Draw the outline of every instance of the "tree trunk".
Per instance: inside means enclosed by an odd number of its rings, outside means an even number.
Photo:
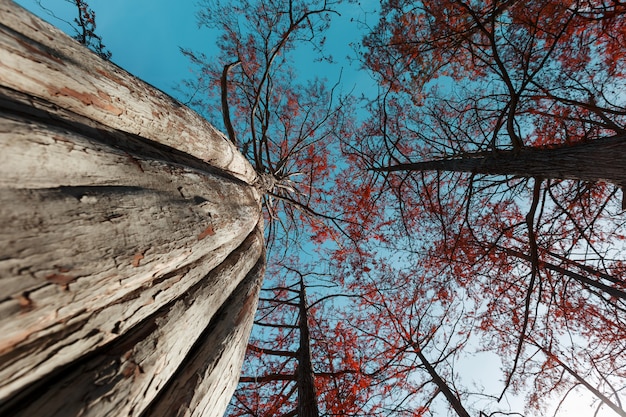
[[[470,153],[457,157],[446,158],[438,160],[408,163],[374,169],[381,172],[406,171],[442,171],[465,172],[493,175],[513,175],[523,177],[538,177],[546,179],[568,179],[594,182],[605,181],[621,186],[626,185],[626,136],[621,136],[602,138],[572,145],[563,145],[551,148],[525,148],[515,151],[501,151]]]
[[[252,185],[256,178],[255,171],[229,140],[191,110],[87,50],[67,36],[7,0],[0,0],[0,311],[0,415],[25,416],[114,416],[157,415],[222,416],[236,385],[255,310],[265,260],[259,192]]]
[[[445,381],[441,377],[434,367],[423,354],[420,347],[415,343],[414,347],[417,355],[420,361],[431,377],[433,382],[444,395],[450,406],[456,413],[460,417],[471,417],[467,410],[464,407],[460,400]]]
[[[311,343],[308,319],[309,314],[306,293],[306,288],[301,274],[299,285],[300,286],[298,307],[299,309],[299,328],[300,338],[298,352],[297,356],[298,360],[297,374],[298,394],[298,402],[297,413],[298,417],[319,417],[319,411],[317,399],[311,353]]]

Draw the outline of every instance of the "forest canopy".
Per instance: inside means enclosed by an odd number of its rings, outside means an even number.
[[[501,416],[566,415],[566,404],[580,396],[592,403],[598,415],[626,415],[623,399],[626,388],[626,260],[624,255],[626,162],[626,2],[606,0],[392,1],[368,2],[333,0],[202,0],[197,7],[198,33],[209,33],[206,51],[181,46],[194,74],[179,83],[177,98],[218,126],[252,164],[263,199],[268,266],[255,323],[239,385],[227,412],[227,416]],[[77,36],[104,58],[112,57],[95,33],[95,13],[82,0],[78,6]],[[344,42],[340,28],[359,32],[348,58],[331,55],[334,45]]]

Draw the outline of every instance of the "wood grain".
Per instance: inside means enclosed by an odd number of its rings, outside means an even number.
[[[259,191],[252,185],[257,177],[249,163],[223,135],[191,110],[110,63],[104,61],[68,37],[7,0],[0,0],[0,415],[63,416],[171,415],[167,409],[181,415],[222,415],[236,385],[252,322],[265,260]],[[193,387],[193,393],[181,393],[180,387]]]

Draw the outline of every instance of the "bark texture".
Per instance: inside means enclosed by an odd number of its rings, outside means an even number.
[[[96,120],[112,128],[151,139],[199,158],[214,166],[250,183],[256,178],[255,170],[230,142],[227,138],[197,114],[162,92],[142,82],[110,62],[105,61],[75,41],[8,0],[0,0],[0,62],[2,85],[36,97],[44,97],[55,105],[91,119]]]
[[[547,179],[567,179],[588,181],[592,182],[603,181],[620,186],[626,185],[626,136],[616,136],[607,138],[601,138],[581,143],[550,148],[537,148],[529,147],[518,150],[472,153],[444,159],[400,164],[393,166],[377,168],[376,171],[384,172],[405,171],[442,171],[465,172],[492,175],[511,175],[527,177],[535,177]]]
[[[87,50],[73,40],[7,0],[0,0],[0,415],[25,416],[114,416],[159,415],[222,416],[235,387],[252,323],[265,262],[260,197],[254,185],[255,171],[229,140],[191,110]]]

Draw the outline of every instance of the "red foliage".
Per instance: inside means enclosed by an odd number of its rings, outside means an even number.
[[[382,188],[397,198],[393,212],[388,205],[381,205],[396,226],[380,229],[393,249],[413,253],[405,268],[431,280],[429,297],[442,304],[464,302],[467,317],[474,317],[488,349],[504,357],[503,393],[532,379],[541,400],[572,387],[574,379],[553,377],[566,368],[536,360],[530,339],[560,351],[577,352],[568,358],[576,372],[610,390],[609,378],[622,378],[624,362],[611,360],[625,344],[614,336],[625,330],[623,279],[610,271],[623,263],[620,255],[625,224],[616,197],[618,183],[567,181],[575,175],[553,173],[551,164],[545,162],[545,174],[533,179],[510,175],[479,175],[470,171],[457,173],[449,163],[450,170],[401,172],[381,175]],[[626,134],[626,120],[623,71],[626,63],[626,42],[616,34],[625,32],[626,8],[620,2],[520,2],[406,1],[383,1],[381,20],[365,40],[364,58],[385,88],[372,112],[366,140],[352,143],[359,155],[374,167],[424,160],[447,160],[484,157],[497,159],[499,150],[549,149]],[[598,170],[611,161],[596,160]],[[540,407],[541,401],[532,401],[530,405]]]

